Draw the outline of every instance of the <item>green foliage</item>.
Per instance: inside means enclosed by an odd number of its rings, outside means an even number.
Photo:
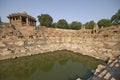
[[[78,30],[81,29],[82,23],[75,21],[73,21],[70,25],[70,29]]]
[[[111,21],[108,19],[102,19],[97,22],[99,23],[97,23],[100,28],[103,26],[104,27],[108,27],[112,25]]]
[[[90,21],[85,23],[84,25],[86,28],[87,29],[93,29],[93,28],[95,24],[96,23],[92,20]]]
[[[120,8],[117,13],[111,17],[111,20],[113,24],[118,25],[120,24]]]
[[[53,23],[53,18],[48,14],[42,14],[38,16],[38,20],[39,20],[41,26],[51,27],[55,28],[70,29],[79,30],[81,28],[82,24],[81,22],[75,21],[74,21],[70,24],[69,25],[65,19],[60,19],[57,23]],[[113,25],[120,25],[120,10],[119,8],[118,12],[115,13],[111,18],[111,20],[107,19],[102,19],[97,22],[99,23],[97,23],[100,28],[103,26],[103,27],[107,27]],[[92,20],[90,21],[85,23],[84,26],[88,29],[93,29],[93,28],[96,23]]]
[[[65,19],[61,19],[57,22],[57,26],[56,24],[57,28],[68,29],[69,29],[69,27],[67,21]]]
[[[57,23],[53,23],[52,26],[53,28],[57,28]]]
[[[41,26],[51,27],[53,22],[53,21],[52,17],[48,14],[40,14],[42,15],[38,16],[38,20],[39,20]]]

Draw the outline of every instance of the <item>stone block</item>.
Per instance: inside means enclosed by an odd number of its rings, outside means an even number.
[[[8,55],[12,52],[10,51],[6,48],[4,49],[2,49],[2,53],[0,54],[3,56]]]
[[[27,51],[25,49],[21,49],[20,52],[23,53]]]
[[[98,75],[101,79],[104,75],[105,75],[107,71],[105,70]]]
[[[0,47],[2,47],[7,46],[2,42],[0,42]]]
[[[115,67],[119,67],[120,65],[118,64],[116,64]]]
[[[15,42],[15,45],[20,46],[24,45],[24,41],[19,41]]]
[[[105,66],[101,64],[99,64],[94,74],[96,74],[101,71],[101,70],[105,68]]]
[[[108,79],[112,76],[111,75],[110,73],[107,73],[104,78],[107,80],[110,80]]]
[[[82,80],[79,78],[75,79],[78,80]]]

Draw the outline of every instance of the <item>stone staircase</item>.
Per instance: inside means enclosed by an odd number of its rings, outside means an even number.
[[[108,62],[105,66],[101,66],[101,69],[99,65],[98,67],[100,68],[97,68],[95,74],[94,72],[94,76],[93,76],[89,79],[87,80],[120,80],[120,56],[118,57],[114,60],[110,62]]]

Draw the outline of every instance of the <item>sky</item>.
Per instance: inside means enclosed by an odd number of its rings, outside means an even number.
[[[7,18],[8,15],[12,13],[17,13],[23,11],[28,12],[26,13],[36,18],[37,22],[38,20],[37,16],[43,14],[48,14],[53,18],[53,22],[56,22],[61,19],[65,19],[68,23],[71,23],[73,21],[77,21],[82,23],[83,24],[92,20],[93,20],[97,23],[99,19],[110,19],[120,8],[120,0],[0,0],[0,16],[3,22],[9,22],[9,20]],[[39,22],[36,23],[39,24]]]

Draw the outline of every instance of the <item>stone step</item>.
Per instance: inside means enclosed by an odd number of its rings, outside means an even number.
[[[104,78],[107,80],[110,80],[108,79],[112,76],[111,75],[110,73],[107,73]]]
[[[99,74],[98,77],[102,78],[107,72],[107,70],[105,70]]]
[[[113,62],[108,66],[113,67],[114,65],[114,63]]]

